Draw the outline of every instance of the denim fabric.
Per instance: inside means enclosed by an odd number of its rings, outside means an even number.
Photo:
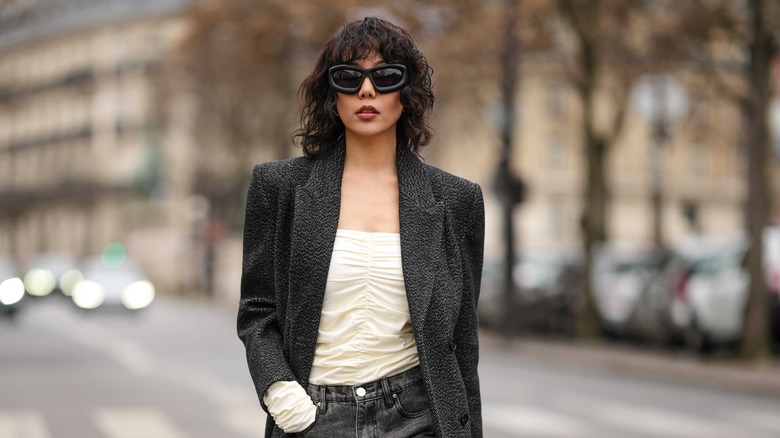
[[[436,437],[435,428],[429,400],[419,366],[405,372],[376,381],[356,386],[330,386],[308,385],[307,392],[318,407],[316,422],[305,431],[294,436],[300,437],[315,438],[350,437],[361,438],[391,438]]]

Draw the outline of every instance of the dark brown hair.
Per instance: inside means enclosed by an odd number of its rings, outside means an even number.
[[[432,139],[432,130],[429,124],[429,117],[433,107],[434,99],[432,88],[432,68],[404,29],[381,18],[368,17],[361,20],[349,23],[341,27],[325,45],[319,54],[314,70],[302,83],[299,92],[304,101],[300,113],[301,126],[295,135],[306,156],[315,156],[328,150],[343,133],[345,128],[337,113],[336,104],[337,98],[336,91],[330,88],[327,75],[330,67],[340,64],[347,64],[366,58],[375,53],[381,56],[385,63],[402,64],[408,68],[408,82],[401,90],[400,98],[403,111],[396,128],[398,142],[416,153]]]

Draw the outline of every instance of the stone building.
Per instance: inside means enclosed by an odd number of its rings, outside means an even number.
[[[125,244],[130,256],[138,259],[163,288],[178,287],[188,240],[185,212],[177,205],[181,195],[172,171],[176,169],[175,141],[168,141],[170,134],[158,121],[155,80],[159,65],[187,29],[182,15],[189,0],[39,0],[11,2],[0,8],[0,253],[13,254],[22,269],[32,256],[38,253],[67,253],[79,258],[97,253],[111,241]]]

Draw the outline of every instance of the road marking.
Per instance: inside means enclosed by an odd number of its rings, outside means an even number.
[[[264,433],[266,420],[267,416],[258,403],[247,405],[241,407],[237,407],[229,411],[223,412],[223,422],[234,431],[251,436],[262,436]]]
[[[728,438],[739,436],[761,437],[767,436],[750,424],[738,424],[726,422],[716,418],[704,418],[691,414],[679,413],[647,406],[638,406],[625,403],[619,403],[603,398],[571,393],[561,393],[562,402],[599,422],[635,432],[640,434],[663,437],[674,436],[713,438],[721,437]]]
[[[157,409],[149,408],[101,408],[95,412],[95,422],[98,429],[108,438],[183,438],[187,435],[181,432],[170,420]]]
[[[488,403],[483,405],[482,413],[484,428],[518,437],[530,436],[549,437],[585,437],[600,436],[584,422],[566,415],[557,414],[550,411],[517,405]]]
[[[244,388],[238,388],[232,385],[221,382],[219,378],[211,373],[183,364],[176,364],[169,367],[169,374],[186,386],[202,393],[211,401],[222,408],[222,421],[230,428],[235,431],[253,436],[261,435],[265,429],[266,414],[261,408],[257,397],[252,389]]]
[[[749,411],[728,411],[726,415],[743,423],[754,425],[780,435],[780,414],[776,413]]]
[[[250,385],[239,388],[224,382],[218,376],[185,363],[162,360],[147,350],[142,344],[122,336],[92,322],[83,320],[74,320],[65,331],[59,331],[71,339],[85,346],[107,354],[110,358],[131,372],[143,375],[155,374],[159,376],[163,375],[187,387],[201,392],[222,411],[221,417],[226,426],[238,432],[256,435],[264,430],[266,417]]]
[[[120,337],[93,323],[81,320],[83,321],[75,321],[68,327],[69,333],[67,333],[71,339],[86,346],[108,354],[112,359],[133,373],[141,375],[150,375],[157,371],[159,365],[153,356],[146,351],[139,343]]]
[[[0,438],[51,438],[42,415],[38,413],[30,411],[22,411],[13,413],[5,412],[0,412]]]

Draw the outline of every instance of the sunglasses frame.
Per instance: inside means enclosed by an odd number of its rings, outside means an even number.
[[[346,94],[354,94],[358,93],[367,75],[370,78],[372,85],[377,93],[388,93],[396,91],[402,88],[407,84],[408,76],[406,66],[399,64],[383,64],[368,69],[364,69],[353,65],[340,64],[329,68],[328,73],[328,78],[330,86],[338,92]],[[402,78],[398,84],[387,87],[378,87],[374,81],[373,72],[385,69],[392,68],[402,71]],[[359,86],[353,88],[349,88],[340,86],[335,83],[334,73],[344,70],[349,70],[356,71],[361,73]]]

